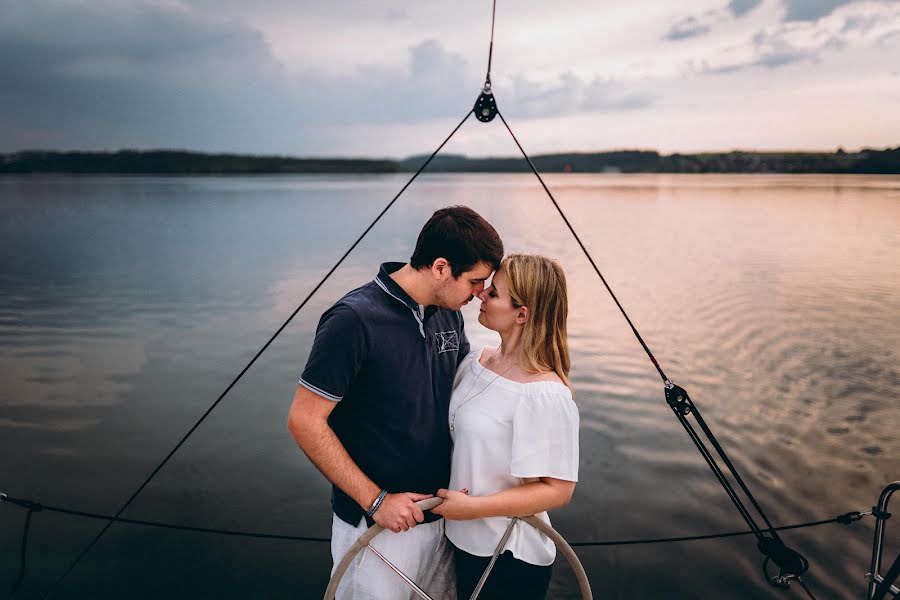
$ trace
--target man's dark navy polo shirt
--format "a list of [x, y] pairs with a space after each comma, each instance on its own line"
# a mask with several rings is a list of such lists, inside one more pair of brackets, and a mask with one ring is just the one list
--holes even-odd
[[[463, 331], [463, 318], [460, 312], [429, 306], [421, 314], [419, 305], [389, 276], [404, 263], [384, 263], [375, 280], [347, 294], [321, 316], [309, 358], [300, 380], [301, 384], [320, 396], [338, 402], [329, 417], [329, 424], [354, 461], [374, 483], [392, 493], [406, 492], [433, 493], [449, 484], [451, 445], [448, 427], [448, 413], [453, 381], [458, 364], [469, 351], [469, 343]], [[355, 501], [335, 486], [332, 495], [333, 508], [338, 517], [355, 527], [365, 512]], [[436, 515], [426, 514], [426, 521], [436, 520]]]

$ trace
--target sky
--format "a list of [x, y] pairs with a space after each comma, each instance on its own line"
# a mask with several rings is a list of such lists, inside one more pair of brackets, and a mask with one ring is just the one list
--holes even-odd
[[[491, 24], [491, 0], [403, 2], [392, 0], [0, 0], [0, 153], [30, 149], [67, 150], [169, 149], [303, 156], [399, 158], [433, 151], [471, 108], [485, 79]], [[566, 0], [498, 0], [491, 77], [497, 104], [529, 154], [645, 148], [667, 153], [732, 150], [851, 150], [900, 146], [900, 0]], [[472, 156], [513, 156], [518, 152], [499, 120], [485, 125], [471, 118], [444, 151]]]

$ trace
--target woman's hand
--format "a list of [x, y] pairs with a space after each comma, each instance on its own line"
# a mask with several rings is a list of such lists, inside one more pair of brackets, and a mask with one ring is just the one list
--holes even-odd
[[431, 511], [440, 515], [449, 520], [467, 520], [494, 517], [523, 517], [565, 506], [571, 498], [577, 482], [545, 477], [523, 480], [523, 484], [493, 494], [470, 497], [467, 490], [455, 491], [440, 489], [435, 495], [443, 499], [443, 503]]
[[470, 497], [467, 490], [459, 491], [455, 491], [444, 489], [439, 489], [436, 495], [443, 499], [443, 503], [431, 510], [431, 512], [442, 516], [446, 519], [453, 520], [469, 520], [479, 518], [482, 516], [478, 511], [478, 498]]

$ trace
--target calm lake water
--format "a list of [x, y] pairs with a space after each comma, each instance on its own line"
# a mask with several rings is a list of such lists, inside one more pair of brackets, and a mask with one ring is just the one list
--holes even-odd
[[[0, 491], [52, 505], [113, 514], [404, 184], [406, 175], [330, 177], [0, 177]], [[872, 506], [884, 485], [900, 478], [900, 176], [797, 176], [568, 175], [548, 177], [548, 183], [665, 372], [688, 391], [775, 525], [823, 519]], [[510, 251], [535, 251], [558, 257], [569, 274], [573, 378], [581, 419], [580, 482], [571, 505], [551, 514], [556, 528], [572, 542], [693, 535], [745, 529], [743, 521], [664, 402], [661, 380], [533, 176], [522, 175], [432, 175], [416, 181], [125, 514], [129, 517], [206, 527], [325, 537], [330, 534], [329, 486], [296, 447], [286, 430], [287, 411], [321, 311], [347, 290], [371, 279], [381, 261], [407, 259], [420, 226], [435, 209], [450, 204], [469, 204], [495, 224]], [[55, 598], [317, 598], [325, 588], [330, 562], [328, 544], [254, 540], [116, 524], [64, 583]], [[578, 548], [597, 598], [803, 598], [800, 588], [783, 593], [765, 585], [752, 537], [658, 545]], [[782, 538], [812, 563], [806, 580], [819, 599], [863, 597], [874, 525], [870, 517], [849, 527], [835, 525], [785, 532]], [[40, 597], [103, 524], [44, 511], [34, 515], [22, 598]], [[0, 590], [15, 579], [24, 510], [0, 505]], [[473, 346], [494, 342], [493, 333], [480, 328], [475, 301], [464, 310]], [[574, 597], [576, 588], [569, 569], [557, 562], [553, 597]], [[888, 565], [900, 547], [900, 523], [888, 522]]]

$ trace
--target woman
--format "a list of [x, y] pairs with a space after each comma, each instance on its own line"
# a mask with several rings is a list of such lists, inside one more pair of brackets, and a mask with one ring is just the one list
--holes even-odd
[[[489, 286], [481, 294], [480, 324], [501, 334], [501, 346], [471, 352], [459, 365], [449, 412], [450, 431], [454, 442], [450, 490], [438, 490], [444, 502], [432, 511], [446, 518], [446, 535], [455, 547], [458, 598], [468, 600], [513, 516], [535, 515], [549, 523], [546, 511], [566, 505], [574, 492], [578, 465], [578, 414], [568, 382], [570, 365], [566, 334], [567, 300], [565, 276], [558, 262], [542, 256], [514, 254], [505, 258]], [[527, 523], [517, 522], [479, 598], [545, 598], [556, 550], [552, 542]]]

